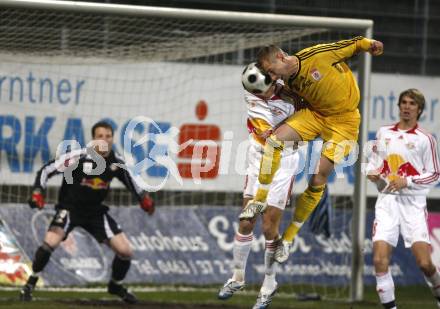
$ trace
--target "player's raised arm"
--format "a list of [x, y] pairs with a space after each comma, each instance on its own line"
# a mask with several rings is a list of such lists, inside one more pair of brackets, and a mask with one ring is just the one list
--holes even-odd
[[334, 43], [326, 44], [320, 44], [303, 50], [296, 55], [301, 58], [306, 58], [312, 55], [322, 53], [322, 54], [332, 58], [334, 62], [339, 62], [351, 57], [357, 54], [362, 51], [364, 52], [368, 52], [374, 56], [378, 56], [382, 54], [384, 48], [382, 42], [358, 36], [352, 39], [346, 40], [342, 40]]

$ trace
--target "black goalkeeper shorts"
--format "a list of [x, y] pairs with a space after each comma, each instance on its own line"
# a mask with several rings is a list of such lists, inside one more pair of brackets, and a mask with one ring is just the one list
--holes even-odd
[[59, 227], [63, 229], [65, 233], [65, 240], [69, 233], [76, 227], [81, 227], [89, 233], [100, 243], [111, 238], [123, 231], [113, 218], [107, 213], [103, 213], [84, 216], [85, 215], [80, 215], [65, 209], [58, 209], [51, 222], [49, 228], [54, 227]]

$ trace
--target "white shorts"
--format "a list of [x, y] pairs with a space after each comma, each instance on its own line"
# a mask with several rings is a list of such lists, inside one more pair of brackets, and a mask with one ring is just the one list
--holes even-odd
[[[298, 152], [294, 152], [291, 150], [285, 150], [281, 159], [280, 167], [276, 172], [273, 180], [271, 184], [267, 199], [268, 205], [284, 210], [290, 198], [295, 177], [298, 172], [299, 160], [299, 156]], [[259, 175], [260, 163], [263, 152], [263, 147], [258, 143], [252, 139], [248, 151], [248, 165], [243, 196], [246, 198], [252, 198], [256, 193], [259, 186], [258, 175]]]
[[405, 196], [388, 194], [379, 194], [375, 207], [375, 219], [373, 224], [372, 237], [373, 242], [382, 240], [396, 248], [398, 242], [399, 232], [402, 236], [406, 248], [411, 247], [413, 243], [420, 241], [430, 244], [429, 234], [427, 220], [428, 213], [426, 207], [417, 207], [412, 203], [408, 203], [409, 199]]

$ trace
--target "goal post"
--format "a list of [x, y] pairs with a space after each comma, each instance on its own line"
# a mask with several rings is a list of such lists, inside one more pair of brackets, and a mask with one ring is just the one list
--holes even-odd
[[[74, 132], [80, 134], [75, 125], [81, 118], [85, 128], [90, 128], [93, 121], [99, 120], [102, 109], [112, 113], [114, 122], [121, 126], [126, 119], [145, 112], [145, 108], [133, 102], [153, 93], [179, 104], [168, 106], [160, 98], [156, 98], [158, 104], [154, 106], [157, 117], [174, 119], [180, 128], [186, 128], [187, 110], [192, 110], [194, 106], [179, 102], [182, 98], [192, 102], [203, 98], [213, 91], [218, 93], [212, 99], [218, 105], [210, 104], [213, 112], [208, 120], [226, 123], [236, 136], [245, 139], [246, 133], [240, 132], [244, 125], [241, 116], [235, 118], [230, 115], [244, 112], [244, 108], [226, 104], [231, 100], [236, 100], [236, 94], [241, 86], [239, 82], [239, 73], [243, 65], [253, 60], [258, 47], [267, 44], [278, 44], [290, 52], [318, 43], [346, 38], [350, 35], [361, 35], [372, 38], [373, 21], [369, 20], [290, 15], [184, 9], [66, 1], [38, 0], [1, 0], [0, 5], [0, 62], [9, 64], [9, 72], [3, 71], [0, 79], [2, 87], [9, 83], [8, 94], [11, 105], [26, 99], [43, 102], [50, 95], [51, 104], [56, 96], [60, 106], [44, 106], [35, 114], [42, 120], [45, 112], [53, 112], [54, 108], [60, 110], [62, 120], [68, 123], [63, 135], [75, 136]], [[355, 169], [354, 203], [352, 221], [352, 246], [350, 299], [354, 301], [363, 300], [363, 266], [366, 206], [366, 179], [362, 177], [359, 159]], [[360, 111], [363, 116], [359, 136], [359, 158], [363, 156], [362, 148], [367, 140], [368, 122], [366, 118], [370, 96], [371, 56], [367, 53], [361, 53], [357, 68], [358, 80], [361, 94]], [[2, 192], [12, 195], [20, 194], [10, 189], [4, 189], [9, 185], [31, 185], [32, 175], [21, 173], [24, 167], [20, 167], [17, 176], [12, 168], [6, 174], [7, 180], [1, 180]], [[52, 119], [45, 118], [38, 134], [33, 130], [32, 147], [39, 147], [36, 152], [43, 151], [41, 143], [37, 144], [35, 135], [49, 141], [45, 128], [49, 131]], [[206, 64], [213, 65], [215, 74], [236, 74], [236, 78], [217, 80], [215, 76], [199, 79], [197, 75], [204, 70]], [[238, 177], [226, 176], [219, 173], [220, 183], [225, 185], [225, 191], [240, 191]], [[12, 73], [21, 62], [32, 65], [32, 74], [20, 76]], [[81, 81], [86, 77], [94, 77], [95, 91], [85, 90]], [[193, 187], [184, 183], [182, 190], [176, 183], [164, 188], [172, 191], [194, 191]], [[51, 71], [57, 79], [57, 83], [50, 84], [55, 90], [49, 90], [46, 72]], [[214, 182], [199, 189], [208, 193], [219, 186]], [[10, 151], [7, 163], [2, 162], [2, 170], [11, 165], [14, 158]], [[82, 95], [86, 96], [88, 107], [83, 109], [78, 102]], [[35, 119], [27, 116], [26, 125], [32, 129]], [[194, 79], [203, 86], [199, 94], [195, 90]], [[23, 106], [10, 107], [10, 112], [23, 111]], [[53, 140], [62, 140], [63, 134], [53, 133]], [[11, 129], [16, 128], [17, 118], [11, 117]], [[119, 106], [114, 100], [125, 100], [127, 106]], [[163, 120], [159, 129], [168, 129], [169, 125]], [[201, 64], [196, 73], [191, 71], [196, 64]], [[74, 77], [75, 84], [63, 75]], [[150, 176], [161, 171], [158, 166]], [[188, 73], [193, 74], [188, 81], [185, 77]], [[37, 157], [31, 148], [32, 160]], [[224, 83], [214, 88], [213, 83]], [[174, 96], [168, 88], [176, 91]], [[5, 97], [6, 88], [1, 88]], [[38, 84], [36, 75], [40, 72]], [[225, 93], [222, 99], [219, 91]], [[31, 165], [27, 171], [34, 171]], [[69, 109], [61, 109], [70, 104]]]
[[[371, 62], [371, 55], [364, 52], [361, 56], [361, 64], [359, 68], [358, 82], [361, 95], [359, 108], [362, 120], [359, 130], [359, 156], [355, 168], [354, 206], [353, 211], [352, 227], [353, 231], [352, 246], [352, 269], [350, 289], [350, 301], [357, 301], [363, 300], [363, 277], [364, 255], [364, 247], [366, 223], [367, 199], [367, 187], [366, 178], [362, 173], [361, 162], [362, 162], [364, 147], [368, 139], [368, 130], [369, 132], [368, 119], [369, 110], [370, 94]], [[372, 38], [373, 32], [372, 25], [365, 30], [365, 37]]]

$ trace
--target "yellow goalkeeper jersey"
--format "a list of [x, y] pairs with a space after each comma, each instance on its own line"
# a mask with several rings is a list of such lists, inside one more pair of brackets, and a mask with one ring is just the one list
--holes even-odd
[[352, 72], [345, 61], [360, 51], [368, 51], [371, 44], [371, 40], [361, 37], [357, 37], [349, 40], [344, 40], [333, 43], [316, 45], [302, 50], [294, 55], [299, 59], [299, 69], [297, 73], [289, 77], [285, 84], [291, 89], [295, 91], [309, 102], [311, 109], [325, 116], [334, 115], [356, 110], [358, 106], [360, 97], [358, 86]]

